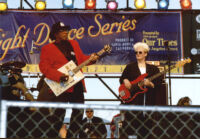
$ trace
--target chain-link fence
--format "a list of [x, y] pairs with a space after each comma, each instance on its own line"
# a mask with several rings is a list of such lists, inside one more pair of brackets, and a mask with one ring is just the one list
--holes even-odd
[[[66, 130], [68, 134], [72, 134], [72, 137], [81, 138], [98, 137], [102, 138], [106, 136], [108, 138], [112, 137], [113, 138], [155, 138], [155, 139], [159, 138], [163, 139], [170, 138], [181, 139], [185, 138], [190, 139], [196, 139], [200, 138], [200, 107], [194, 107], [158, 106], [152, 106], [108, 105], [80, 104], [51, 103], [38, 102], [11, 101], [2, 101], [1, 110], [1, 130], [0, 138], [22, 138], [29, 138], [41, 137], [45, 138], [54, 137], [59, 137], [59, 131], [62, 126], [65, 115], [65, 110], [79, 110], [76, 117], [71, 118], [70, 124]], [[89, 108], [93, 110], [99, 114], [92, 117], [97, 119], [89, 122], [85, 116], [81, 122], [73, 121], [71, 120], [80, 118], [78, 114], [83, 114], [83, 110], [88, 110]], [[106, 125], [105, 132], [103, 128], [106, 122]], [[70, 126], [74, 128], [70, 129]], [[120, 113], [116, 115], [119, 111]]]

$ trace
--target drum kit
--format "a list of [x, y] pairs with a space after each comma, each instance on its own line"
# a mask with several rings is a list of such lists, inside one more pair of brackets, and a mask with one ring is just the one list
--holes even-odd
[[[0, 65], [0, 85], [1, 85], [3, 89], [2, 94], [2, 99], [10, 99], [9, 96], [14, 95], [16, 99], [17, 98], [24, 98], [26, 100], [30, 101], [34, 101], [34, 98], [27, 88], [24, 80], [21, 74], [22, 72], [22, 68], [25, 67], [26, 64], [24, 62], [14, 61], [9, 61], [11, 62], [2, 63], [4, 64]], [[10, 92], [11, 94], [9, 94]], [[4, 89], [5, 88], [7, 89]]]

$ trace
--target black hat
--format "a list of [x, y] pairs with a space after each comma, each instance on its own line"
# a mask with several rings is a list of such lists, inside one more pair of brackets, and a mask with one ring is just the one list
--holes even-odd
[[65, 26], [63, 22], [58, 22], [54, 24], [53, 23], [51, 30], [50, 35], [49, 33], [49, 37], [51, 40], [55, 40], [55, 34], [59, 32], [60, 31], [65, 31], [63, 30], [69, 31], [70, 30], [70, 26]]

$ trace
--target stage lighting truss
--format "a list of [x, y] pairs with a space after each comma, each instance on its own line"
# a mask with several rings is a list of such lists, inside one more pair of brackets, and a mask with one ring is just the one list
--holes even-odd
[[117, 4], [116, 0], [108, 0], [106, 1], [107, 3], [107, 9], [112, 10], [116, 10], [118, 7], [118, 2]]
[[180, 4], [182, 9], [184, 10], [188, 10], [192, 9], [192, 4], [191, 0], [180, 0]]
[[135, 0], [134, 4], [137, 10], [138, 9], [144, 9], [146, 6], [146, 1], [144, 0]]
[[96, 9], [96, 0], [85, 0], [85, 9]]
[[35, 5], [36, 10], [45, 10], [46, 8], [46, 0], [36, 0]]
[[158, 9], [163, 9], [164, 10], [168, 9], [169, 5], [169, 0], [157, 0], [158, 4]]
[[66, 9], [73, 9], [74, 7], [74, 0], [63, 0], [63, 8]]
[[8, 9], [7, 0], [0, 0], [0, 11], [6, 11]]

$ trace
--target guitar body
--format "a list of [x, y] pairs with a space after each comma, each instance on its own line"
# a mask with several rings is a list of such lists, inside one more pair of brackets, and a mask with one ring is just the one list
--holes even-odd
[[[47, 78], [44, 79], [46, 82], [48, 86], [49, 86], [56, 96], [58, 96], [64, 92], [77, 83], [84, 78], [84, 76], [80, 69], [90, 63], [92, 61], [89, 57], [89, 59], [85, 61], [78, 66], [72, 61], [72, 60], [67, 63], [57, 70], [69, 76], [69, 78], [67, 82], [59, 82], [53, 81]], [[111, 47], [109, 45], [105, 45], [103, 49], [98, 52], [97, 55], [100, 56], [104, 53], [106, 52], [110, 52], [111, 51]]]
[[84, 78], [83, 72], [79, 71], [75, 73], [73, 73], [73, 71], [77, 66], [72, 60], [70, 61], [66, 64], [57, 70], [69, 76], [69, 78], [67, 82], [62, 82], [64, 83], [54, 81], [47, 78], [44, 79], [48, 85], [54, 93], [57, 97], [58, 96], [64, 92], [77, 83]]
[[[138, 92], [132, 92], [128, 89], [126, 88], [124, 84], [121, 84], [118, 90], [119, 91], [119, 95], [122, 100], [127, 103], [131, 101], [138, 95], [142, 93], [148, 92], [147, 91], [148, 89], [147, 88], [143, 88], [141, 92], [141, 90]], [[143, 74], [140, 76], [135, 80], [130, 82], [132, 86], [135, 85], [139, 84], [138, 83], [146, 78], [148, 74]]]

